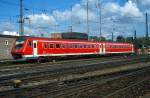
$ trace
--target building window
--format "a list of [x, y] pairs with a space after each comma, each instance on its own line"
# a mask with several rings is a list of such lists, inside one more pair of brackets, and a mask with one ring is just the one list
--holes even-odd
[[5, 43], [3, 44], [8, 45], [8, 40], [5, 40]]

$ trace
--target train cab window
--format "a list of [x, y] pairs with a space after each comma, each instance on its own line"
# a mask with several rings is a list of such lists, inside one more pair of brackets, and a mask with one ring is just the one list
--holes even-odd
[[73, 47], [72, 44], [69, 44], [69, 48], [72, 48]]
[[75, 44], [75, 48], [78, 48], [80, 46], [77, 44]]
[[54, 48], [54, 44], [50, 44], [50, 48]]
[[60, 44], [56, 44], [56, 48], [60, 48]]
[[62, 44], [62, 48], [66, 48], [66, 45], [64, 44]]
[[86, 44], [84, 44], [84, 48], [86, 48]]
[[26, 39], [22, 38], [18, 38], [17, 40], [16, 38], [15, 48], [18, 49], [22, 48], [24, 43]]
[[31, 48], [32, 46], [32, 42], [30, 41], [29, 40], [28, 44]]

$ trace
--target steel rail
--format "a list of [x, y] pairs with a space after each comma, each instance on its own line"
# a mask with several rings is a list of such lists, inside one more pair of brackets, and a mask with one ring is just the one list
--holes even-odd
[[136, 86], [144, 82], [149, 80], [150, 78], [150, 77], [139, 81], [138, 81], [135, 83], [124, 88], [118, 90], [106, 96], [102, 97], [103, 98], [110, 98], [110, 97], [120, 93], [126, 90]]
[[[21, 74], [14, 74], [7, 76], [8, 75], [1, 77], [0, 85], [1, 84], [6, 84], [12, 82], [10, 81], [9, 80], [17, 78], [20, 78], [22, 80], [26, 80], [28, 79], [41, 77], [45, 76], [49, 76], [60, 75], [70, 73], [78, 73], [82, 71], [90, 71], [94, 70], [92, 71], [99, 69], [97, 68], [103, 69], [107, 67], [110, 68], [108, 67], [113, 67], [108, 65], [114, 65], [114, 67], [116, 67], [122, 64], [123, 65], [128, 64], [132, 64], [133, 62], [130, 62], [130, 63], [125, 60], [124, 60], [123, 64], [121, 60], [116, 60], [118, 61], [114, 63], [114, 61], [112, 62], [113, 61], [109, 62], [111, 61], [107, 62], [102, 62], [97, 64], [97, 62], [94, 66], [94, 64], [91, 64], [84, 66], [71, 67], [62, 69], [62, 68], [57, 69], [53, 70], [50, 68], [51, 69], [47, 68], [45, 69], [47, 70], [40, 70], [42, 69], [34, 71], [29, 71], [29, 73], [25, 72]], [[136, 63], [138, 62], [134, 60], [134, 64], [135, 63]], [[105, 64], [102, 66], [103, 65], [99, 66], [99, 64]], [[38, 77], [37, 75], [38, 73]], [[24, 78], [25, 77], [27, 78]]]
[[60, 96], [70, 96], [74, 94], [76, 92], [81, 92], [89, 90], [96, 87], [97, 84], [100, 84], [101, 85], [106, 83], [117, 79], [122, 78], [133, 75], [143, 73], [141, 72], [145, 72], [145, 69], [141, 70], [137, 70], [136, 72], [134, 72], [123, 74], [116, 76], [116, 74], [113, 78], [112, 76], [104, 79], [99, 80], [101, 81], [98, 80], [93, 82], [94, 81], [83, 81], [85, 82], [81, 81], [84, 82], [78, 85], [75, 81], [75, 83], [73, 83], [71, 87], [65, 88], [63, 90], [63, 88], [59, 90], [55, 90], [48, 93], [47, 92], [40, 94], [35, 95], [37, 96], [31, 96], [28, 98], [35, 98], [39, 96], [42, 96], [49, 95], [50, 98], [56, 98]]
[[[49, 83], [41, 85], [32, 86], [29, 88], [30, 87], [25, 87], [14, 89], [7, 91], [1, 92], [0, 95], [1, 97], [4, 93], [4, 95], [10, 94], [8, 93], [13, 94], [13, 91], [16, 95], [16, 92], [23, 92], [25, 90], [29, 90], [30, 91], [34, 89], [41, 89], [42, 87], [46, 88], [45, 87], [51, 88], [51, 90], [52, 92], [50, 93], [58, 92], [62, 91], [60, 90], [65, 91], [63, 89], [59, 90], [56, 90], [57, 86], [57, 84], [63, 82], [61, 81], [62, 82], [50, 83]], [[133, 75], [133, 74], [138, 72], [135, 72], [131, 73], [130, 73], [123, 76], [124, 75], [121, 75], [117, 77], [116, 76], [116, 75], [112, 78], [109, 77], [109, 82], [110, 80], [113, 81], [111, 80], [119, 78], [129, 75]], [[73, 80], [76, 82], [73, 82], [74, 85], [72, 86], [77, 85], [77, 83], [79, 80], [77, 82], [75, 81], [77, 80]], [[106, 78], [107, 81], [104, 80], [106, 79], [103, 79], [103, 82], [108, 82], [108, 81]], [[70, 83], [67, 81], [62, 81], [65, 83]], [[87, 83], [87, 82], [86, 80], [83, 84], [85, 87], [85, 83]], [[91, 82], [90, 85], [92, 84]], [[82, 78], [81, 80], [83, 80]]]

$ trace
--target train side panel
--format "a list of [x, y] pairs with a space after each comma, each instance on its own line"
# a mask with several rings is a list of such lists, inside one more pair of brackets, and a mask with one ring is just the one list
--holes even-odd
[[103, 42], [96, 42], [76, 40], [54, 40], [46, 38], [33, 38], [29, 37], [31, 38], [23, 38], [18, 39], [18, 40], [12, 49], [12, 54], [14, 57], [16, 56], [28, 58], [37, 58], [42, 56], [46, 57], [61, 56], [78, 55], [86, 55], [97, 54], [101, 55], [112, 54], [117, 54], [117, 53], [121, 54], [130, 53], [134, 53], [134, 48], [133, 44], [125, 43], [121, 43]]

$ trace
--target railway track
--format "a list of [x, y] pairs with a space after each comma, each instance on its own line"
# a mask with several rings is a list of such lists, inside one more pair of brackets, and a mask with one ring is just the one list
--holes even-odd
[[[129, 59], [119, 60], [109, 61], [99, 62], [93, 63], [93, 62], [91, 63], [87, 62], [89, 63], [82, 65], [84, 64], [79, 65], [81, 64], [75, 65], [69, 65], [64, 67], [60, 66], [52, 66], [54, 67], [50, 66], [44, 67], [39, 66], [41, 67], [30, 68], [25, 70], [23, 69], [19, 69], [16, 71], [10, 72], [10, 73], [7, 71], [6, 75], [5, 72], [0, 73], [1, 74], [0, 77], [1, 78], [0, 85], [3, 86], [3, 85], [7, 86], [11, 84], [12, 80], [17, 79], [19, 79], [26, 83], [26, 81], [38, 79], [38, 77], [40, 81], [41, 78], [39, 77], [45, 78], [43, 77], [48, 78], [54, 79], [52, 78], [56, 77], [60, 77], [61, 75], [72, 74], [78, 74], [76, 73], [80, 74], [90, 71], [94, 71], [98, 69], [103, 69], [107, 67], [107, 68], [111, 68], [124, 65], [126, 64], [130, 64], [140, 62], [146, 62], [149, 61], [149, 58], [145, 59], [143, 57], [143, 61], [141, 59], [142, 59], [141, 57], [140, 60], [142, 61], [139, 61], [139, 57], [138, 59], [136, 58], [137, 59], [133, 59], [127, 60]], [[115, 66], [112, 66], [113, 65]]]
[[[86, 58], [88, 57], [84, 58], [70, 59], [63, 59], [56, 62], [47, 62], [39, 64], [35, 62], [31, 62], [19, 61], [14, 60], [6, 61], [1, 61], [0, 64], [0, 72], [2, 68], [3, 69], [10, 70], [12, 69], [23, 68], [32, 67], [44, 65], [48, 65], [53, 64], [51, 65], [56, 64], [58, 64], [71, 63], [69, 62], [73, 63], [80, 62], [85, 61], [83, 62], [94, 61], [92, 60], [97, 61], [105, 61], [109, 60], [122, 59], [128, 57], [130, 60], [130, 58], [134, 58], [138, 56], [136, 55], [130, 55], [126, 56], [113, 56], [105, 57], [107, 56], [103, 57], [96, 57], [92, 58], [94, 57]], [[143, 57], [146, 55], [140, 55], [140, 57], [144, 56]]]
[[[134, 70], [134, 72], [131, 71], [123, 73], [118, 73], [114, 75], [110, 75], [100, 78], [92, 79], [92, 81], [86, 81], [82, 84], [80, 83], [81, 85], [77, 87], [75, 86], [73, 86], [68, 89], [60, 89], [63, 91], [56, 92], [52, 97], [52, 93], [46, 93], [38, 96], [50, 96], [51, 98], [136, 98], [132, 96], [132, 97], [126, 96], [130, 93], [127, 93], [124, 95], [124, 91], [136, 86], [145, 82], [150, 81], [149, 72], [150, 66], [148, 69]], [[36, 98], [37, 96], [33, 96], [35, 97], [29, 97], [32, 98]], [[97, 90], [97, 95], [95, 95], [95, 94]], [[119, 93], [123, 93], [122, 95]], [[45, 97], [43, 98], [47, 98], [49, 97]], [[135, 77], [136, 76], [138, 77]]]
[[91, 88], [87, 90], [82, 90], [85, 92], [83, 93], [78, 94], [78, 96], [72, 94], [72, 95], [68, 97], [69, 96], [65, 97], [62, 98], [72, 98], [71, 96], [75, 96], [75, 98], [88, 98], [86, 97], [91, 98], [139, 98], [143, 95], [149, 91], [150, 91], [150, 79], [149, 68], [145, 69], [147, 70], [144, 69], [144, 71], [139, 73], [140, 74], [136, 74], [129, 77], [126, 77], [111, 81], [108, 82], [102, 85], [100, 84], [99, 86], [99, 84], [94, 87], [96, 88]]
[[[16, 63], [14, 62], [10, 65], [8, 65], [6, 61], [5, 65], [1, 65], [0, 68], [0, 72], [4, 72], [8, 71], [6, 72], [13, 70], [11, 71], [19, 69], [29, 68], [36, 67], [34, 68], [38, 67], [53, 66], [57, 66], [61, 67], [62, 66], [65, 64], [65, 66], [69, 64], [76, 63], [74, 64], [79, 63], [81, 63], [82, 62], [84, 63], [99, 62], [114, 60], [119, 59], [123, 58], [122, 59], [126, 57], [120, 56], [116, 56], [114, 57], [108, 57], [94, 58], [87, 58], [89, 59], [85, 58], [87, 59], [83, 58], [74, 60], [64, 60], [56, 62], [52, 62], [40, 63], [41, 64], [35, 63], [24, 63], [26, 62], [18, 63], [20, 62]], [[132, 56], [127, 57], [130, 58], [132, 58]], [[60, 66], [58, 65], [62, 65]]]
[[[142, 82], [144, 82], [143, 80], [147, 81], [146, 80], [150, 79], [149, 75], [150, 69], [150, 67], [146, 67], [146, 68], [127, 71], [123, 72], [119, 72], [114, 74], [110, 74], [97, 76], [82, 78], [76, 79], [66, 80], [59, 82], [49, 83], [36, 86], [33, 86], [29, 88], [27, 87], [19, 88], [7, 91], [8, 92], [1, 92], [0, 97], [3, 98], [10, 98], [11, 95], [11, 98], [16, 98], [16, 96], [20, 98], [56, 98], [71, 98], [71, 97], [76, 95], [80, 95], [80, 96], [76, 96], [75, 98], [80, 98], [80, 97], [83, 92], [88, 91], [95, 89], [98, 85], [100, 86], [104, 85], [109, 82], [113, 81], [117, 82], [119, 78], [119, 81], [125, 78], [125, 80], [127, 79], [131, 79], [130, 81], [132, 84], [133, 86], [133, 81], [135, 82], [135, 80], [137, 85], [137, 80], [139, 84], [142, 76], [143, 77], [144, 75], [144, 79], [142, 79]], [[85, 97], [82, 96], [81, 98], [93, 98], [93, 97], [90, 97], [84, 95]], [[104, 94], [100, 95], [104, 97], [101, 98], [105, 98], [106, 93]], [[94, 97], [94, 98], [100, 98], [98, 97]], [[137, 79], [136, 76], [139, 76]], [[120, 87], [117, 88], [120, 90]], [[77, 94], [78, 93], [79, 93], [81, 94]], [[8, 96], [3, 96], [6, 95]], [[117, 83], [119, 83], [118, 81]], [[127, 83], [129, 83], [128, 81]], [[116, 98], [115, 96], [114, 98]], [[132, 79], [133, 77], [133, 80]]]
[[[21, 70], [30, 70], [43, 68], [52, 67], [53, 69], [58, 67], [59, 68], [74, 66], [77, 67], [75, 66], [83, 65], [83, 66], [87, 64], [98, 63], [103, 63], [107, 62], [111, 61], [110, 62], [114, 60], [114, 61], [117, 60], [127, 59], [131, 59], [131, 60], [135, 58], [135, 57], [131, 57], [126, 58], [122, 57], [118, 57], [114, 58], [111, 57], [107, 58], [102, 58], [98, 59], [100, 58], [92, 59], [78, 60], [68, 61], [55, 63], [51, 63], [35, 64], [31, 64], [25, 65], [27, 64], [23, 65], [22, 64], [20, 65], [7, 66], [3, 66], [1, 67], [0, 65], [0, 74], [2, 74], [0, 75], [9, 73], [13, 72], [11, 73], [19, 72]], [[136, 57], [136, 58], [137, 59], [141, 59], [146, 57]], [[148, 55], [147, 57], [149, 57]]]
[[[22, 74], [23, 75], [18, 74], [21, 76], [17, 78], [19, 79], [23, 79], [21, 80], [25, 82], [29, 81], [27, 82], [31, 81], [29, 82], [34, 81], [36, 81], [36, 83], [25, 83], [21, 88], [17, 89], [15, 89], [11, 87], [8, 89], [6, 90], [5, 88], [4, 92], [6, 91], [8, 94], [10, 91], [12, 95], [12, 92], [16, 92], [21, 91], [24, 89], [28, 89], [29, 91], [36, 88], [37, 89], [38, 87], [36, 86], [41, 85], [43, 86], [39, 86], [39, 88], [43, 88], [47, 87], [46, 83], [51, 84], [51, 86], [57, 85], [55, 86], [57, 86], [63, 82], [61, 81], [63, 81], [65, 80], [61, 77], [62, 78], [58, 78], [59, 77], [60, 76], [71, 74], [69, 75], [75, 74], [80, 75], [88, 72], [89, 71], [94, 71], [100, 69], [102, 70], [107, 67], [112, 68], [114, 67], [112, 65], [116, 66], [115, 67], [123, 65], [137, 63], [141, 62], [145, 62], [149, 61], [149, 58], [146, 59], [142, 58], [144, 59], [140, 58], [140, 59], [135, 58], [137, 59], [124, 60], [124, 62], [121, 60], [114, 62], [110, 61], [108, 62], [98, 63], [91, 65], [90, 64], [85, 66], [81, 65], [77, 67], [76, 65], [76, 68], [70, 67], [70, 69], [62, 69], [61, 67], [61, 70], [57, 70], [51, 71], [47, 69], [47, 71], [37, 73], [37, 72], [33, 74], [29, 73], [28, 74], [29, 77], [26, 77], [24, 73], [24, 75]], [[50, 81], [52, 80], [52, 77], [56, 77], [57, 75], [58, 80], [54, 81]], [[1, 82], [1, 84], [2, 84], [6, 85], [8, 81], [7, 82], [7, 78], [6, 81]], [[46, 80], [44, 82], [40, 81], [38, 81], [45, 78]], [[15, 75], [13, 76], [16, 76], [12, 78], [14, 78], [17, 76]], [[129, 62], [129, 61], [133, 61], [134, 62]], [[110, 73], [109, 70], [108, 72]], [[88, 77], [90, 76], [85, 76]], [[84, 77], [79, 77], [82, 78]], [[38, 77], [37, 75], [38, 73]], [[92, 77], [91, 75], [90, 77]], [[45, 87], [43, 87], [44, 85]], [[11, 98], [13, 98], [12, 96]], [[140, 60], [142, 61], [139, 61]], [[99, 66], [100, 65], [102, 66]], [[128, 69], [128, 66], [127, 67]], [[26, 74], [27, 76], [27, 73]]]

